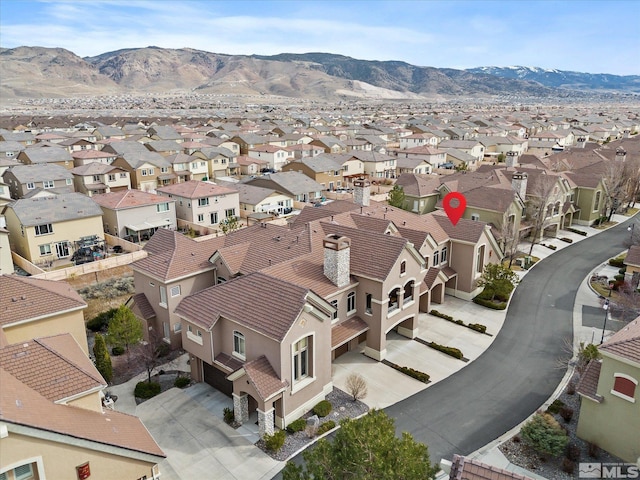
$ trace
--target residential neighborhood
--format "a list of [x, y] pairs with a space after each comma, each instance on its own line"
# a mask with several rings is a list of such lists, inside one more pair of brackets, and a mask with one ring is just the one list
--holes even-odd
[[[513, 108], [409, 114], [400, 109], [300, 112], [279, 108], [196, 117], [112, 118], [4, 119], [0, 139], [6, 157], [0, 165], [0, 253], [0, 370], [2, 386], [0, 478], [77, 478], [86, 470], [100, 478], [108, 471], [118, 478], [179, 479], [213, 467], [187, 461], [170, 441], [166, 414], [186, 391], [217, 402], [201, 419], [240, 453], [229, 454], [235, 468], [256, 468], [249, 478], [272, 478], [286, 463], [263, 444], [302, 421], [306, 424], [318, 405], [349, 389], [351, 375], [366, 379], [369, 395], [358, 399], [367, 409], [408, 407], [482, 360], [513, 326], [511, 304], [529, 292], [525, 280], [580, 244], [620, 232], [605, 251], [579, 256], [595, 277], [608, 259], [627, 254], [610, 273], [609, 295], [618, 279], [637, 293], [640, 231], [634, 232], [640, 183], [640, 112], [610, 107], [595, 115], [579, 106], [527, 111]], [[640, 456], [637, 398], [640, 303], [633, 320], [621, 321], [605, 309], [605, 326], [588, 324], [586, 312], [568, 344], [588, 341], [598, 353], [577, 377], [580, 418], [572, 421], [578, 437], [628, 464]], [[431, 461], [454, 479], [461, 472], [501, 472], [502, 478], [540, 478], [501, 454], [473, 456], [462, 447], [439, 458], [440, 446], [433, 444]], [[89, 329], [89, 322], [112, 309], [125, 308], [141, 334], [131, 345], [117, 343], [113, 332]], [[548, 396], [536, 400], [525, 416], [504, 420], [507, 427], [484, 443], [512, 440], [504, 435], [556, 399], [569, 380], [552, 377]], [[104, 334], [114, 367], [126, 362], [141, 368], [128, 378], [106, 379], [94, 346]], [[95, 295], [104, 307], [90, 314], [87, 288], [110, 278], [129, 282], [114, 306], [105, 293]], [[496, 268], [511, 272], [513, 283], [503, 301], [487, 295], [487, 273]], [[187, 379], [184, 391], [172, 385], [147, 400], [133, 391], [171, 373]], [[448, 218], [444, 199], [453, 192], [465, 198], [459, 221]], [[585, 287], [595, 309], [610, 305], [601, 293]], [[574, 367], [568, 360], [563, 368], [573, 381]], [[602, 343], [588, 337], [602, 328]], [[546, 322], [537, 332], [553, 335]], [[565, 286], [568, 292], [581, 291], [578, 284]], [[554, 316], [569, 323], [565, 311]]]

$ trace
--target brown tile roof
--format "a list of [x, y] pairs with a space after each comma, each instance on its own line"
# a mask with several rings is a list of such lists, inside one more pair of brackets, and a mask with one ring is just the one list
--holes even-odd
[[156, 315], [154, 310], [144, 293], [139, 293], [131, 296], [131, 302], [127, 302], [135, 314], [146, 320], [148, 320], [155, 317]]
[[165, 203], [171, 200], [166, 197], [133, 189], [95, 195], [91, 198], [101, 206], [113, 210]]
[[599, 347], [599, 351], [611, 353], [617, 356], [625, 358], [640, 365], [640, 316], [614, 334], [605, 342]]
[[[422, 232], [427, 232], [434, 239], [437, 244], [441, 244], [449, 239], [448, 235], [438, 222], [434, 220], [433, 214], [419, 215], [376, 202], [372, 202], [371, 206], [364, 209], [362, 214], [365, 215], [392, 220], [397, 227]], [[413, 242], [417, 249], [421, 247], [422, 243]]]
[[603, 399], [603, 397], [597, 394], [597, 389], [602, 363], [600, 360], [592, 360], [586, 368], [577, 386], [576, 390], [579, 394], [589, 398], [600, 403]]
[[450, 238], [452, 239], [476, 243], [479, 241], [485, 229], [486, 223], [463, 218], [454, 226], [443, 211], [433, 212], [433, 217], [447, 233]]
[[[213, 286], [184, 298], [174, 312], [194, 323], [210, 330], [221, 316], [252, 329], [276, 341], [281, 341], [300, 314], [310, 290], [261, 273], [258, 272], [242, 276], [225, 283]], [[274, 299], [277, 295], [278, 299], [277, 315], [273, 309]]]
[[332, 325], [331, 336], [331, 343], [332, 349], [334, 349], [363, 333], [369, 330], [369, 326], [358, 316], [354, 316], [338, 324]]
[[0, 275], [0, 325], [8, 325], [27, 320], [55, 315], [61, 312], [85, 308], [86, 304], [77, 292], [66, 282], [37, 279], [12, 275]]
[[635, 245], [630, 247], [626, 257], [623, 263], [626, 265], [640, 266], [640, 246]]
[[236, 194], [238, 192], [231, 188], [221, 186], [213, 183], [196, 180], [192, 180], [188, 181], [158, 188], [157, 190], [164, 193], [192, 199], [209, 197], [232, 194]]
[[262, 355], [255, 360], [245, 363], [243, 367], [247, 376], [249, 377], [249, 381], [256, 389], [262, 400], [265, 400], [285, 389], [289, 385], [287, 381], [282, 381], [278, 376], [271, 365], [266, 356]]
[[144, 248], [150, 255], [131, 264], [134, 269], [165, 281], [178, 278], [201, 271], [215, 268], [208, 260], [218, 246], [223, 246], [224, 238], [216, 237], [199, 242], [174, 231], [163, 229], [158, 229]]
[[440, 274], [440, 269], [435, 267], [430, 267], [427, 272], [424, 278], [424, 281], [421, 286], [421, 292], [423, 292], [431, 289], [435, 283], [438, 278], [439, 272]]
[[532, 477], [523, 476], [519, 474], [486, 464], [474, 459], [466, 458], [454, 453], [450, 475], [450, 480], [533, 480]]
[[225, 353], [220, 353], [213, 359], [216, 363], [220, 364], [232, 372], [234, 372], [243, 367], [243, 362]]
[[468, 191], [464, 193], [467, 203], [467, 208], [474, 207], [487, 210], [505, 213], [510, 206], [516, 201], [516, 193], [509, 185], [505, 188], [500, 188], [497, 186], [482, 186]]
[[23, 383], [0, 366], [0, 421], [8, 423], [26, 426], [45, 431], [54, 432], [74, 438], [83, 439], [101, 444], [114, 446], [159, 457], [165, 456], [153, 438], [139, 419], [135, 417], [107, 409], [102, 413], [69, 405], [55, 404], [33, 389]]
[[404, 173], [399, 176], [395, 184], [402, 186], [405, 194], [413, 196], [423, 197], [425, 196], [439, 194], [438, 190], [437, 190], [441, 183], [441, 181], [439, 177], [431, 175], [424, 175], [409, 173]]
[[106, 383], [88, 358], [82, 351], [73, 337], [69, 334], [62, 334], [57, 336], [31, 340], [17, 344], [10, 345], [0, 349], [0, 367], [7, 371], [21, 382], [51, 401], [56, 401], [102, 387], [106, 387]]

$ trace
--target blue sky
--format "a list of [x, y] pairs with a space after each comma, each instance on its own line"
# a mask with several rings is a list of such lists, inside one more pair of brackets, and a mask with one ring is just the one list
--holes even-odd
[[155, 46], [170, 48], [188, 47], [217, 53], [274, 55], [280, 53], [329, 52], [367, 60], [401, 60], [415, 65], [454, 68], [520, 65], [595, 73], [640, 74], [639, 34], [640, 2], [636, 0], [618, 1], [533, 1], [521, 0], [485, 1], [391, 1], [357, 0], [336, 2], [315, 0], [297, 1], [229, 1], [111, 0], [39, 1], [1, 0], [0, 5], [0, 46], [10, 48], [23, 45], [65, 48], [81, 56], [91, 56], [124, 48]]

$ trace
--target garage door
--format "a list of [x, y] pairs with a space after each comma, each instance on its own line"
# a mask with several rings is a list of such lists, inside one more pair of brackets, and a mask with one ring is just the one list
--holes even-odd
[[225, 394], [231, 397], [233, 390], [233, 383], [225, 378], [227, 374], [213, 366], [203, 362], [204, 381], [208, 384], [219, 390]]

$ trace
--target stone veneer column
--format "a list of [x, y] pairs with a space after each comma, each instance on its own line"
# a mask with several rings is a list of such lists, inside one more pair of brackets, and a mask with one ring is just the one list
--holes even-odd
[[272, 408], [263, 413], [260, 409], [257, 409], [258, 414], [258, 418], [259, 430], [260, 437], [264, 437], [265, 434], [273, 435], [274, 431], [274, 409]]
[[248, 401], [248, 394], [238, 395], [234, 393], [232, 394], [233, 398], [234, 412], [235, 421], [241, 424], [245, 423], [249, 420]]

